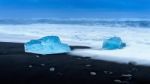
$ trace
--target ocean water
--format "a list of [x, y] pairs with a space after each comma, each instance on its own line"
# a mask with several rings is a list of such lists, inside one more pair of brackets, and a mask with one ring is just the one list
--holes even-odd
[[[0, 41], [5, 42], [19, 42], [24, 43], [32, 39], [36, 39], [44, 36], [51, 35], [56, 35], [60, 37], [62, 41], [63, 42], [67, 43], [70, 45], [83, 46], [87, 46], [92, 48], [90, 49], [80, 49], [74, 50], [69, 53], [70, 54], [86, 57], [90, 57], [94, 59], [97, 59], [111, 61], [122, 63], [136, 62], [137, 64], [142, 65], [150, 65], [150, 20], [148, 19], [58, 19], [53, 19], [23, 19], [1, 19], [0, 22]], [[125, 48], [116, 50], [103, 50], [101, 49], [103, 40], [113, 36], [117, 36], [122, 38], [122, 40], [128, 45]]]

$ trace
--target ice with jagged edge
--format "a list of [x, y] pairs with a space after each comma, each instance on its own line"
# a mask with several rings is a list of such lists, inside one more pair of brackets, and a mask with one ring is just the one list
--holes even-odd
[[69, 52], [71, 50], [69, 46], [67, 44], [61, 43], [61, 42], [58, 36], [48, 36], [44, 37], [40, 38], [42, 39], [32, 40], [24, 44], [25, 50], [25, 52], [33, 53], [40, 54], [51, 54], [62, 53]]
[[120, 37], [112, 37], [108, 39], [105, 39], [103, 43], [102, 48], [108, 50], [121, 49], [125, 47], [127, 45], [123, 42], [122, 41]]

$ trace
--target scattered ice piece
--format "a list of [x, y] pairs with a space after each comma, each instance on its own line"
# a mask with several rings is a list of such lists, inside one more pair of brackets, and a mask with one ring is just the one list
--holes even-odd
[[41, 66], [45, 66], [45, 64], [41, 64]]
[[39, 55], [36, 55], [37, 58], [39, 58]]
[[113, 81], [117, 83], [122, 83], [122, 81], [118, 79], [117, 79]]
[[91, 75], [95, 76], [96, 74], [96, 72], [90, 72]]
[[27, 67], [31, 68], [34, 66], [30, 65]]
[[123, 77], [132, 77], [132, 75], [130, 74], [122, 74]]
[[130, 74], [124, 74], [120, 75], [123, 76], [121, 77], [127, 80], [131, 80], [132, 79], [132, 75]]
[[24, 44], [25, 50], [25, 52], [33, 53], [47, 55], [45, 54], [50, 54], [63, 53], [71, 51], [70, 47], [66, 44], [62, 43], [61, 42], [58, 36], [48, 36], [44, 37], [40, 38], [42, 39], [32, 40]]
[[52, 67], [49, 69], [51, 72], [55, 71], [55, 69], [56, 68]]
[[122, 84], [130, 84], [129, 81], [122, 81]]
[[103, 43], [102, 48], [107, 50], [120, 49], [126, 46], [126, 44], [122, 42], [121, 38], [119, 37], [112, 37], [108, 39], [105, 39]]
[[114, 72], [108, 71], [104, 71], [105, 74], [112, 74]]
[[76, 58], [79, 60], [81, 60], [81, 58]]
[[92, 65], [88, 64], [84, 66], [89, 67]]

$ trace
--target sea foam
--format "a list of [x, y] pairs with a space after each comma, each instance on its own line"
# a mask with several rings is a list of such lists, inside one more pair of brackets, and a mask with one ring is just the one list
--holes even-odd
[[[59, 36], [62, 40], [62, 42], [64, 42], [70, 45], [84, 46], [88, 46], [92, 48], [91, 49], [79, 50], [75, 50], [70, 53], [70, 54], [82, 56], [86, 56], [96, 59], [111, 61], [125, 63], [129, 63], [127, 62], [133, 61], [137, 62], [137, 64], [144, 64], [150, 65], [150, 28], [134, 27], [121, 27], [117, 26], [117, 27], [112, 26], [94, 25], [65, 24], [26, 24], [12, 25], [8, 25], [2, 24], [4, 25], [0, 25], [0, 41], [9, 42], [27, 42], [32, 39], [36, 39], [44, 36], [53, 35]], [[110, 51], [106, 50], [101, 50], [102, 44], [104, 39], [111, 37], [114, 37], [112, 36], [117, 36], [122, 38], [124, 43], [128, 46], [120, 50], [114, 50]]]

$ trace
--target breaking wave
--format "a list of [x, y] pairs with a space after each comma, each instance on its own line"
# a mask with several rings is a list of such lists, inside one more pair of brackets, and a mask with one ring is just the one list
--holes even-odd
[[85, 18], [75, 19], [74, 18], [66, 19], [53, 18], [49, 19], [37, 18], [39, 19], [0, 19], [0, 24], [11, 24], [15, 25], [22, 24], [42, 24], [40, 23], [45, 24], [65, 24], [80, 25], [100, 25], [104, 26], [119, 27], [138, 27], [149, 28], [150, 26], [150, 20], [148, 19], [89, 19]]

